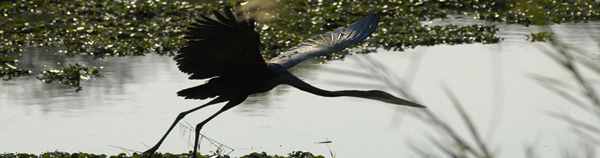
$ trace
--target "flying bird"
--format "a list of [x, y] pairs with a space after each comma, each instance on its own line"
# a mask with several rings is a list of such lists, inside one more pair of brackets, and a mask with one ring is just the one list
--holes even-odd
[[174, 58], [182, 72], [189, 74], [189, 79], [209, 79], [204, 84], [178, 91], [177, 95], [190, 99], [200, 99], [215, 98], [205, 104], [180, 113], [158, 143], [143, 153], [143, 157], [150, 157], [159, 147], [177, 123], [188, 114], [213, 104], [227, 102], [221, 109], [203, 121], [196, 125], [193, 157], [196, 157], [199, 136], [201, 128], [208, 122], [220, 114], [240, 104], [250, 95], [269, 91], [281, 84], [286, 84], [306, 92], [325, 97], [356, 97], [380, 101], [392, 104], [422, 108], [426, 106], [402, 99], [380, 90], [371, 90], [367, 91], [355, 90], [328, 91], [313, 86], [303, 81], [287, 71], [287, 69], [305, 60], [341, 51], [350, 46], [357, 44], [372, 34], [378, 25], [381, 13], [371, 13], [365, 18], [348, 26], [347, 28], [341, 27], [333, 31], [312, 37], [267, 62], [262, 56], [259, 48], [260, 40], [259, 35], [255, 30], [254, 18], [241, 18], [244, 14], [232, 12], [231, 7], [225, 6], [222, 13], [213, 10], [214, 19], [204, 16], [192, 23], [185, 33], [184, 38], [186, 42]]

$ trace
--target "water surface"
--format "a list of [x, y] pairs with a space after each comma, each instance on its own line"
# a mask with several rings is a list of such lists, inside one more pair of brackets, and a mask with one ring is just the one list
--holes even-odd
[[[574, 134], [567, 124], [547, 115], [548, 111], [559, 112], [585, 120], [592, 120], [590, 116], [575, 107], [531, 78], [532, 74], [541, 75], [570, 83], [575, 83], [571, 75], [541, 51], [549, 48], [547, 43], [533, 43], [526, 41], [526, 34], [540, 31], [535, 27], [528, 27], [499, 24], [504, 41], [499, 44], [444, 45], [411, 49], [401, 52], [392, 52], [381, 50], [374, 54], [349, 56], [343, 61], [332, 61], [325, 64], [306, 62], [295, 67], [290, 71], [302, 79], [318, 87], [330, 90], [351, 89], [381, 89], [392, 92], [398, 92], [370, 77], [355, 74], [372, 74], [363, 61], [366, 57], [374, 59], [391, 70], [390, 76], [396, 76], [410, 83], [411, 91], [432, 111], [446, 120], [464, 136], [468, 136], [467, 130], [443, 90], [441, 85], [447, 85], [459, 99], [492, 149], [501, 157], [523, 157], [525, 146], [532, 145], [541, 157], [557, 157], [563, 149], [573, 149], [581, 144], [579, 137]], [[21, 59], [22, 65], [44, 65], [54, 67], [77, 62], [90, 66], [104, 66], [103, 77], [83, 82], [84, 90], [78, 93], [60, 84], [47, 84], [37, 81], [34, 76], [0, 82], [0, 152], [17, 152], [38, 153], [57, 150], [61, 151], [115, 154], [130, 150], [143, 151], [156, 142], [178, 113], [195, 107], [208, 101], [186, 100], [175, 95], [177, 91], [204, 82], [187, 80], [187, 75], [179, 72], [174, 61], [167, 56], [151, 55], [143, 57], [119, 57], [94, 60], [90, 57], [69, 57], [44, 55], [44, 51], [52, 51], [52, 48], [28, 48]], [[287, 86], [280, 86], [269, 92], [253, 96], [239, 106], [222, 114], [204, 127], [202, 133], [220, 143], [234, 149], [229, 155], [236, 156], [265, 151], [270, 154], [284, 155], [294, 150], [304, 150], [329, 157], [330, 150], [338, 157], [388, 157], [395, 154], [416, 157], [410, 146], [435, 151], [428, 139], [432, 136], [438, 138], [439, 132], [413, 117], [408, 113], [420, 111], [375, 101], [350, 98], [327, 98], [315, 96]], [[585, 50], [593, 59], [599, 56], [600, 49], [598, 39], [600, 23], [585, 24], [565, 24], [552, 27], [563, 40], [575, 47]], [[193, 139], [186, 127], [178, 125], [158, 151], [164, 152], [182, 153], [192, 149], [187, 141]], [[219, 109], [223, 104], [218, 104], [189, 115], [182, 121], [194, 125]], [[431, 25], [483, 23], [470, 20], [432, 21]], [[202, 153], [213, 152], [217, 149], [205, 140], [202, 144]], [[598, 81], [598, 75], [584, 69], [583, 73], [593, 81]], [[329, 139], [331, 144], [314, 144]]]

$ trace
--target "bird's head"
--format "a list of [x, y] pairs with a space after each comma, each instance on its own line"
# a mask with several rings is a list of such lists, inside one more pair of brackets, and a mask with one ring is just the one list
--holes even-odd
[[417, 103], [412, 102], [407, 100], [402, 99], [383, 91], [377, 90], [369, 90], [371, 91], [367, 91], [370, 95], [365, 97], [367, 98], [384, 102], [399, 105], [408, 106], [422, 108], [426, 108], [426, 107]]

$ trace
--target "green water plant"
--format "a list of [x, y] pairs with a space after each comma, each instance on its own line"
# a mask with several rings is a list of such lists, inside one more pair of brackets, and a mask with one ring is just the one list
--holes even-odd
[[14, 77], [19, 77], [24, 75], [28, 75], [32, 72], [29, 70], [23, 69], [15, 66], [18, 62], [18, 60], [7, 56], [5, 55], [1, 55], [0, 53], [0, 78], [2, 78], [4, 80], [9, 80]]
[[67, 67], [63, 67], [59, 69], [55, 69], [47, 70], [40, 72], [37, 77], [40, 80], [47, 83], [58, 82], [73, 88], [76, 88], [76, 91], [81, 91], [82, 87], [80, 83], [83, 80], [88, 80], [92, 78], [101, 76], [99, 72], [102, 67], [86, 67], [82, 65], [78, 64], [70, 65]]
[[553, 37], [553, 33], [544, 32], [541, 32], [537, 33], [532, 33], [528, 35], [526, 35], [527, 40], [531, 42], [545, 42], [553, 40], [552, 37]]
[[[0, 158], [141, 158], [141, 155], [138, 153], [129, 154], [121, 153], [116, 155], [98, 154], [78, 152], [73, 153], [56, 151], [54, 152], [46, 152], [38, 155], [34, 154], [26, 153], [6, 153], [0, 154]], [[260, 153], [251, 153], [247, 155], [242, 156], [239, 158], [324, 158], [323, 156], [317, 155], [316, 156], [309, 152], [301, 151], [293, 151], [286, 156], [270, 155], [264, 152]], [[179, 154], [169, 153], [155, 153], [152, 158], [186, 158], [191, 157], [191, 153], [183, 153]], [[199, 158], [230, 158], [230, 156], [208, 155], [199, 155]]]

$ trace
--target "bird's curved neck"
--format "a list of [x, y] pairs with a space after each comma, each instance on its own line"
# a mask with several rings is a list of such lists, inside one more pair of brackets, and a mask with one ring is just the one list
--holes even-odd
[[301, 80], [294, 76], [295, 80], [289, 80], [292, 82], [285, 83], [306, 92], [321, 96], [328, 97], [336, 97], [345, 96], [354, 97], [367, 98], [362, 95], [363, 93], [364, 95], [364, 91], [352, 90], [330, 91], [321, 89], [313, 86]]
[[274, 71], [277, 77], [269, 81], [268, 85], [269, 84], [277, 85], [278, 84], [285, 84], [290, 85], [303, 91], [311, 93], [317, 95], [327, 97], [337, 97], [344, 96], [361, 98], [375, 100], [393, 104], [424, 108], [425, 106], [406, 100], [396, 97], [386, 92], [375, 90], [362, 91], [358, 90], [352, 90], [330, 91], [324, 90], [313, 86], [301, 80], [286, 70], [282, 65], [270, 63], [269, 68]]
[[344, 96], [355, 97], [366, 98], [371, 99], [364, 95], [364, 91], [353, 90], [331, 91], [321, 89], [313, 86], [305, 82], [288, 72], [286, 69], [279, 65], [271, 65], [275, 67], [275, 71], [278, 75], [277, 80], [276, 78], [278, 84], [286, 84], [292, 86], [301, 90], [307, 92], [317, 95], [327, 97], [337, 97]]

